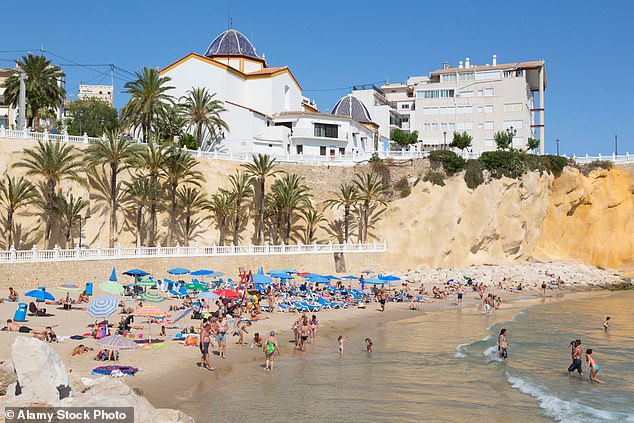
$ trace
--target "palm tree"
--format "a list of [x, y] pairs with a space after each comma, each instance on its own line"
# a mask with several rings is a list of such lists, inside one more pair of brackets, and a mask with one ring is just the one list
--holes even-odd
[[[19, 59], [17, 63], [18, 70], [23, 70], [27, 77], [25, 82], [26, 90], [26, 99], [31, 118], [28, 126], [34, 126], [36, 130], [39, 128], [40, 114], [42, 109], [54, 109], [61, 106], [66, 96], [65, 89], [61, 86], [60, 81], [66, 76], [59, 67], [54, 65], [42, 55], [34, 55], [29, 52], [28, 56], [24, 56]], [[5, 101], [15, 107], [18, 106], [20, 86], [18, 72], [16, 72], [5, 81], [5, 89], [4, 93]]]
[[33, 185], [22, 177], [17, 178], [12, 176], [6, 175], [4, 180], [0, 184], [0, 204], [6, 208], [7, 215], [5, 224], [6, 244], [7, 250], [13, 245], [14, 233], [14, 213], [20, 208], [35, 202], [37, 198], [37, 194]]
[[300, 213], [300, 217], [306, 224], [304, 233], [305, 237], [304, 241], [306, 244], [310, 244], [314, 241], [316, 232], [320, 224], [326, 220], [323, 214], [315, 209], [312, 205], [301, 209]]
[[119, 173], [126, 169], [137, 166], [141, 163], [141, 156], [143, 147], [131, 140], [122, 138], [118, 132], [114, 131], [109, 133], [107, 138], [92, 142], [86, 150], [87, 156], [87, 163], [92, 167], [100, 165], [104, 168], [110, 168], [110, 198], [109, 247], [113, 248], [116, 240], [117, 232], [117, 225], [116, 216], [120, 186], [118, 179]]
[[268, 155], [259, 154], [252, 157], [252, 162], [241, 165], [246, 169], [246, 173], [253, 178], [254, 182], [256, 182], [258, 187], [256, 202], [257, 202], [258, 222], [256, 243], [261, 244], [263, 235], [264, 221], [265, 197], [265, 184], [268, 177], [274, 177], [279, 171], [274, 169], [276, 168], [275, 159]]
[[359, 230], [360, 238], [360, 242], [366, 242], [368, 234], [368, 224], [370, 215], [377, 204], [385, 205], [387, 203], [382, 199], [386, 189], [379, 177], [372, 173], [364, 173], [362, 174], [357, 174], [354, 182], [358, 198], [358, 206], [360, 214], [361, 226]]
[[130, 182], [125, 182], [125, 191], [136, 208], [136, 245], [138, 248], [141, 244], [141, 231], [143, 224], [143, 211], [146, 206], [160, 196], [161, 188], [157, 181], [153, 181], [149, 176], [141, 176], [140, 177], [136, 177]]
[[226, 191], [222, 191], [217, 194], [213, 195], [210, 202], [207, 207], [215, 216], [219, 230], [219, 245], [224, 246], [226, 235], [227, 218], [230, 216], [234, 209], [234, 195]]
[[202, 173], [193, 168], [198, 165], [198, 161], [185, 151], [175, 147], [168, 147], [161, 175], [165, 178], [168, 193], [169, 203], [169, 221], [167, 231], [167, 245], [172, 245], [174, 228], [176, 219], [177, 193], [180, 184], [191, 184], [197, 186], [204, 180]]
[[[161, 176], [165, 161], [165, 148], [155, 142], [150, 141], [141, 156], [141, 158], [143, 169], [154, 185], [159, 185], [159, 177]], [[155, 241], [156, 236], [157, 204], [159, 196], [158, 195], [150, 199], [150, 226], [147, 232], [146, 243], [148, 247], [153, 246]]]
[[231, 193], [233, 200], [234, 226], [233, 239], [233, 245], [238, 245], [239, 239], [239, 233], [242, 216], [244, 209], [244, 203], [246, 199], [253, 196], [252, 177], [245, 172], [236, 171], [236, 173], [229, 176], [230, 188], [229, 192]]
[[124, 85], [125, 92], [130, 95], [130, 99], [121, 111], [121, 121], [128, 125], [141, 127], [144, 141], [148, 143], [150, 132], [160, 118], [164, 116], [167, 112], [169, 104], [173, 103], [173, 97], [165, 92], [175, 88], [167, 85], [171, 78], [167, 77], [161, 77], [157, 69], [144, 67], [142, 71], [135, 72], [136, 76], [135, 80], [128, 82]]
[[43, 178], [45, 183], [45, 191], [43, 194], [45, 201], [45, 217], [46, 221], [45, 232], [45, 239], [47, 246], [50, 239], [54, 207], [55, 189], [57, 184], [64, 180], [73, 180], [83, 183], [83, 180], [78, 173], [83, 169], [83, 164], [80, 159], [73, 146], [68, 144], [50, 141], [47, 142], [39, 141], [36, 147], [24, 150], [25, 157], [16, 163], [14, 167], [26, 169], [26, 176], [39, 176]]
[[344, 183], [339, 186], [339, 191], [335, 193], [333, 197], [326, 200], [325, 203], [326, 207], [338, 209], [342, 207], [344, 208], [344, 242], [347, 243], [349, 239], [350, 219], [350, 212], [352, 207], [354, 207], [358, 200], [358, 195], [357, 188], [353, 185], [348, 183]]
[[184, 245], [189, 247], [189, 241], [191, 229], [191, 217], [200, 210], [205, 208], [208, 206], [209, 202], [204, 194], [198, 189], [194, 187], [181, 187], [177, 194], [179, 208], [184, 212], [185, 216], [184, 239]]
[[213, 138], [217, 137], [218, 133], [223, 129], [228, 131], [229, 128], [227, 124], [220, 116], [220, 114], [227, 111], [224, 107], [222, 101], [213, 98], [216, 94], [210, 94], [206, 88], [194, 88], [186, 93], [188, 94], [180, 98], [181, 103], [180, 105], [185, 123], [188, 129], [195, 127], [195, 135], [198, 148], [201, 148], [203, 144], [203, 137], [206, 131]]
[[157, 129], [157, 138], [161, 141], [175, 142], [175, 136], [182, 137], [185, 125], [185, 121], [179, 109], [178, 105], [169, 105], [166, 110], [165, 114], [161, 116], [160, 120], [156, 123]]
[[55, 199], [55, 211], [60, 217], [65, 228], [65, 233], [66, 245], [71, 246], [72, 241], [71, 239], [72, 229], [81, 217], [82, 210], [88, 205], [87, 201], [80, 197], [76, 199], [71, 193], [68, 197], [62, 196], [57, 196]]
[[272, 194], [282, 216], [283, 228], [283, 239], [285, 244], [289, 244], [294, 211], [301, 208], [309, 203], [310, 196], [308, 187], [303, 182], [304, 178], [294, 174], [286, 174], [280, 179], [275, 181], [272, 187]]

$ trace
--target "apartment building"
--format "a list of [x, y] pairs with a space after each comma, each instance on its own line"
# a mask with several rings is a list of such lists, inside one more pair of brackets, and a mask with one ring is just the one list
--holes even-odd
[[82, 99], [95, 98], [105, 102], [112, 106], [114, 105], [114, 87], [110, 85], [94, 85], [80, 84], [79, 86], [78, 99]]
[[14, 71], [10, 69], [0, 69], [0, 126], [3, 126], [8, 129], [13, 129], [13, 125], [15, 120], [15, 111], [11, 105], [5, 100], [4, 93], [4, 82], [12, 75]]

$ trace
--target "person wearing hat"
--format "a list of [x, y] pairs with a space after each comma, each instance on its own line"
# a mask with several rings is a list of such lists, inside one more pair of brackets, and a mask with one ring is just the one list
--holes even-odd
[[272, 370], [274, 366], [274, 357], [276, 353], [279, 354], [279, 349], [277, 341], [275, 337], [275, 332], [271, 331], [269, 336], [263, 344], [263, 351], [265, 354], [266, 361], [265, 364], [265, 370]]

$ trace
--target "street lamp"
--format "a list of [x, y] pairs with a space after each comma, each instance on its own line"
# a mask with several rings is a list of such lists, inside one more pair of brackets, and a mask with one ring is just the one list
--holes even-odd
[[444, 141], [444, 149], [448, 148], [447, 147], [446, 139], [447, 133], [447, 131], [443, 131]]
[[559, 147], [560, 141], [557, 137], [556, 142], [556, 148], [557, 156], [559, 156]]
[[83, 248], [82, 247], [82, 217], [83, 216], [79, 215], [79, 249]]
[[616, 133], [614, 137], [615, 143], [615, 156], [619, 155], [618, 154], [618, 140], [617, 135]]
[[505, 130], [509, 138], [509, 143], [511, 148], [513, 145], [513, 138], [517, 133], [517, 129], [516, 129], [512, 126], [511, 126]]
[[83, 130], [82, 121], [83, 111], [80, 110], [79, 113], [79, 121], [80, 131], [79, 136], [82, 136], [83, 134]]

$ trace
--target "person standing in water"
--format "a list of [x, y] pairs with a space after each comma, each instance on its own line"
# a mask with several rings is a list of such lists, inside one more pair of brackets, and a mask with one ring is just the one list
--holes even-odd
[[378, 294], [379, 298], [379, 302], [381, 307], [381, 311], [384, 312], [385, 310], [387, 298], [387, 295], [384, 287], [381, 287]]
[[274, 366], [274, 358], [276, 353], [279, 354], [279, 349], [277, 341], [275, 337], [275, 332], [271, 331], [269, 336], [263, 344], [263, 351], [265, 354], [265, 370], [272, 370]]
[[507, 349], [510, 345], [507, 341], [506, 334], [508, 329], [502, 328], [498, 338], [498, 349], [500, 358], [503, 358], [505, 362], [508, 360], [508, 354]]
[[586, 367], [588, 367], [591, 369], [590, 378], [591, 381], [602, 384], [606, 383], [602, 381], [597, 378], [596, 377], [597, 372], [600, 370], [600, 366], [596, 364], [596, 363], [592, 355], [593, 351], [592, 349], [587, 349], [586, 352]]
[[581, 376], [582, 372], [582, 349], [580, 340], [575, 340], [570, 343], [571, 348], [572, 362], [568, 369], [569, 374], [571, 377], [576, 369]]
[[340, 356], [342, 356], [344, 351], [344, 343], [349, 340], [349, 337], [340, 335], [338, 338], [339, 348], [339, 352]]
[[603, 324], [604, 330], [605, 331], [607, 332], [609, 328], [610, 318], [611, 320], [610, 316], [607, 316], [606, 319]]

